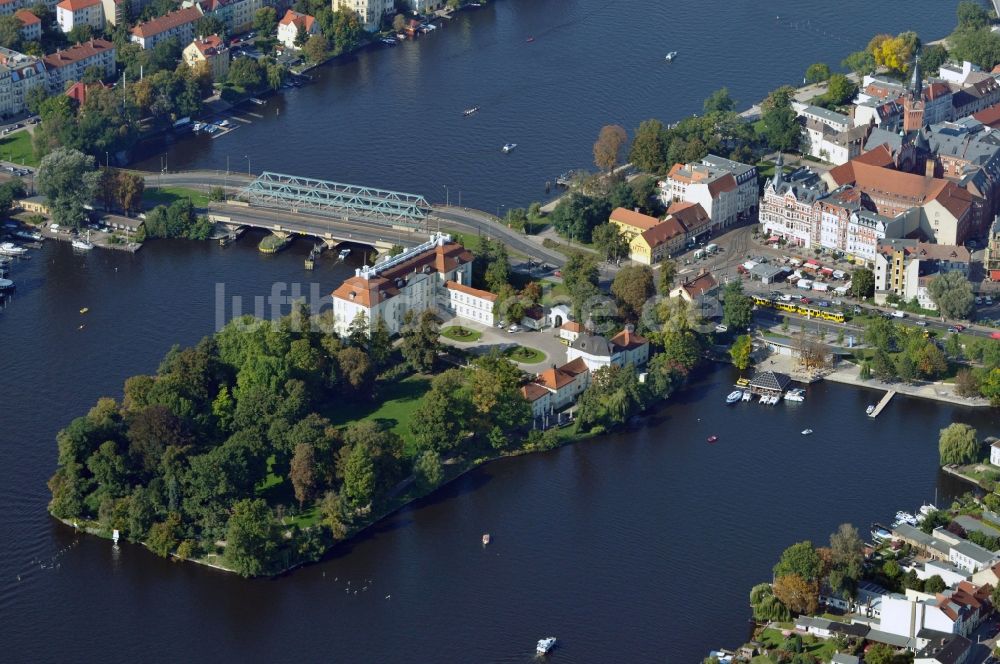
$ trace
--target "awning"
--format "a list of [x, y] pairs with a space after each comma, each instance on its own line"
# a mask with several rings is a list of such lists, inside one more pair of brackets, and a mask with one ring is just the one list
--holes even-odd
[[766, 240], [766, 243], [775, 243], [780, 241], [780, 238], [777, 236], [772, 236]]

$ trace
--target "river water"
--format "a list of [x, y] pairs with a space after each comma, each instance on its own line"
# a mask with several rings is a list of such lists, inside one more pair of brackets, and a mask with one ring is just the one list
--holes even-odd
[[[701, 110], [704, 97], [726, 85], [744, 109], [781, 84], [800, 84], [807, 65], [819, 61], [836, 66], [847, 53], [863, 48], [873, 33], [915, 29], [925, 40], [938, 39], [952, 30], [957, 0], [846, 0], [831, 3], [814, 0], [703, 0], [688, 3], [659, 0], [497, 0], [485, 8], [464, 12], [435, 32], [393, 48], [381, 47], [316, 70], [317, 83], [272, 98], [265, 107], [247, 105], [241, 117], [252, 122], [221, 138], [193, 137], [171, 146], [149, 146], [141, 166], [150, 170], [207, 167], [245, 172], [266, 170], [421, 194], [433, 202], [450, 200], [496, 213], [500, 206], [522, 206], [545, 196], [545, 183], [571, 168], [593, 167], [592, 146], [602, 125], [618, 123], [631, 133], [644, 118], [657, 117], [667, 123]], [[519, 145], [510, 155], [499, 150], [508, 141]], [[476, 115], [463, 118], [463, 109], [481, 106]], [[663, 60], [669, 50], [680, 54], [672, 64]]]
[[[7, 661], [108, 661], [273, 660], [368, 662], [528, 662], [536, 639], [553, 633], [562, 640], [553, 662], [699, 661], [711, 646], [738, 644], [746, 638], [747, 592], [767, 577], [780, 550], [800, 538], [822, 541], [843, 520], [863, 525], [938, 496], [941, 503], [966, 487], [937, 471], [936, 432], [951, 421], [970, 422], [984, 434], [997, 432], [997, 415], [897, 397], [875, 422], [863, 415], [877, 394], [835, 385], [813, 386], [805, 403], [771, 408], [721, 403], [734, 378], [727, 368], [708, 373], [641, 427], [545, 454], [503, 461], [471, 473], [334, 552], [329, 560], [275, 580], [245, 581], [204, 568], [166, 562], [131, 544], [114, 553], [106, 540], [77, 537], [45, 513], [58, 429], [105, 395], [119, 396], [126, 376], [152, 372], [172, 343], [192, 344], [215, 327], [217, 283], [246, 300], [269, 292], [273, 282], [315, 283], [327, 293], [353, 268], [325, 258], [313, 273], [303, 271], [304, 242], [273, 258], [257, 254], [252, 236], [224, 250], [207, 243], [154, 241], [136, 256], [101, 250], [75, 255], [66, 243], [50, 243], [13, 267], [18, 295], [0, 315], [0, 636]], [[705, 94], [726, 83], [740, 99], [753, 99], [818, 60], [834, 60], [865, 42], [869, 33], [915, 27], [935, 38], [948, 30], [953, 3], [922, 0], [876, 3], [725, 3], [713, 1], [679, 6], [654, 1], [508, 0], [463, 16], [428, 38], [321, 70], [321, 82], [293, 92], [283, 104], [282, 119], [256, 122], [223, 139], [173, 146], [170, 165], [217, 166], [252, 149], [255, 166], [427, 193], [446, 180], [472, 204], [522, 203], [541, 194], [540, 183], [563, 168], [587, 163], [591, 137], [608, 120], [631, 126], [646, 116], [674, 117], [696, 110]], [[524, 144], [504, 162], [494, 148], [508, 139]], [[462, 125], [458, 113], [475, 102], [483, 113]], [[857, 41], [819, 37], [810, 28], [854, 35]], [[665, 50], [682, 52], [673, 70], [661, 65]], [[793, 14], [800, 28], [773, 18]], [[493, 545], [480, 546], [483, 531], [493, 534]]]

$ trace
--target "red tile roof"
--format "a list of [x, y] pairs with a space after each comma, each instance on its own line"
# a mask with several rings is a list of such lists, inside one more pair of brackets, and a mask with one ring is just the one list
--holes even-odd
[[[985, 109], [971, 116], [985, 125], [995, 128], [1000, 127], [1000, 104], [996, 104]], [[1000, 64], [996, 67], [1000, 68]]]
[[180, 9], [138, 25], [131, 30], [134, 36], [145, 39], [159, 34], [185, 24], [197, 22], [203, 15], [199, 5], [192, 6]]
[[697, 275], [693, 279], [686, 280], [681, 284], [680, 288], [692, 298], [698, 297], [716, 288], [718, 284], [716, 280], [712, 274], [706, 271]]
[[545, 388], [534, 382], [529, 382], [521, 388], [522, 395], [530, 402], [533, 402], [551, 393]]
[[668, 209], [668, 215], [672, 216], [679, 220], [687, 232], [699, 231], [711, 223], [711, 219], [700, 203], [680, 202], [671, 205]]
[[295, 24], [296, 28], [302, 28], [309, 32], [313, 30], [315, 19], [313, 16], [306, 14], [302, 14], [289, 9], [279, 23], [282, 25]]
[[610, 339], [610, 342], [621, 349], [628, 350], [633, 350], [649, 343], [645, 338], [631, 330], [626, 328]]
[[115, 48], [112, 42], [102, 39], [93, 39], [89, 41], [75, 45], [65, 50], [61, 50], [43, 57], [43, 60], [48, 68], [58, 68], [70, 65], [95, 56], [108, 51], [114, 52]]
[[100, 4], [100, 0], [63, 0], [57, 4], [57, 8], [61, 8], [65, 11], [76, 12]]
[[581, 333], [584, 328], [580, 323], [573, 321], [566, 321], [560, 328], [570, 332]]
[[224, 47], [223, 40], [217, 35], [210, 35], [199, 39], [195, 39], [192, 43], [202, 55], [214, 55], [221, 51]]
[[679, 236], [682, 237], [686, 234], [686, 230], [679, 220], [673, 216], [669, 216], [654, 227], [642, 232], [641, 236], [652, 249], [666, 243]]
[[649, 230], [661, 222], [658, 219], [623, 207], [620, 207], [611, 212], [610, 221], [616, 221], [626, 225], [646, 230]]
[[485, 290], [478, 289], [452, 281], [447, 281], [445, 285], [447, 289], [453, 290], [493, 302], [497, 301], [497, 295]]
[[23, 26], [27, 26], [41, 23], [41, 21], [35, 14], [28, 10], [24, 9], [19, 9], [13, 15], [20, 20]]

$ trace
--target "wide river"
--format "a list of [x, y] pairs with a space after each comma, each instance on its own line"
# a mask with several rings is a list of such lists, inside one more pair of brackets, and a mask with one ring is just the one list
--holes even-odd
[[[107, 540], [77, 536], [45, 514], [57, 430], [103, 395], [118, 396], [127, 375], [152, 372], [172, 343], [191, 344], [214, 328], [216, 284], [246, 298], [267, 293], [274, 281], [316, 283], [329, 292], [351, 268], [325, 258], [314, 273], [303, 272], [304, 243], [276, 257], [260, 256], [251, 237], [227, 249], [186, 242], [152, 242], [137, 256], [101, 250], [78, 256], [65, 243], [50, 243], [13, 267], [19, 294], [0, 315], [0, 635], [7, 661], [159, 661], [530, 662], [536, 639], [551, 634], [561, 639], [553, 662], [699, 661], [711, 646], [740, 644], [747, 636], [747, 592], [767, 577], [778, 553], [794, 540], [824, 538], [844, 520], [860, 525], [966, 489], [937, 471], [936, 432], [951, 421], [970, 422], [984, 434], [997, 432], [997, 415], [898, 397], [875, 422], [862, 411], [878, 395], [835, 385], [813, 386], [803, 405], [722, 405], [734, 377], [724, 368], [709, 374], [655, 414], [648, 426], [560, 450], [491, 464], [403, 511], [320, 563], [275, 580], [249, 582], [194, 565], [174, 564], [128, 544], [115, 553]], [[255, 167], [416, 191], [434, 198], [445, 183], [472, 205], [521, 204], [541, 195], [544, 180], [571, 166], [587, 165], [592, 138], [607, 121], [631, 127], [647, 116], [675, 118], [698, 109], [704, 95], [725, 84], [745, 102], [797, 77], [812, 60], [834, 61], [865, 43], [870, 32], [914, 28], [933, 38], [948, 32], [955, 3], [935, 0], [759, 3], [566, 0], [508, 0], [462, 16], [432, 36], [321, 70], [319, 82], [266, 105], [267, 116], [221, 139], [171, 146], [169, 166], [222, 166], [249, 153]], [[508, 139], [522, 145], [505, 158], [496, 149]], [[473, 103], [484, 109], [466, 122], [459, 111]], [[673, 66], [661, 61], [668, 49], [682, 53]], [[485, 550], [478, 541], [485, 530], [495, 539]]]

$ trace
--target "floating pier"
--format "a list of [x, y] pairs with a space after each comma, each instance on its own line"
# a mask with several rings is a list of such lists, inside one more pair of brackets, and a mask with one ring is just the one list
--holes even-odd
[[896, 390], [890, 390], [886, 392], [886, 393], [876, 406], [874, 410], [869, 415], [870, 418], [876, 418], [888, 404], [892, 397], [896, 395]]

